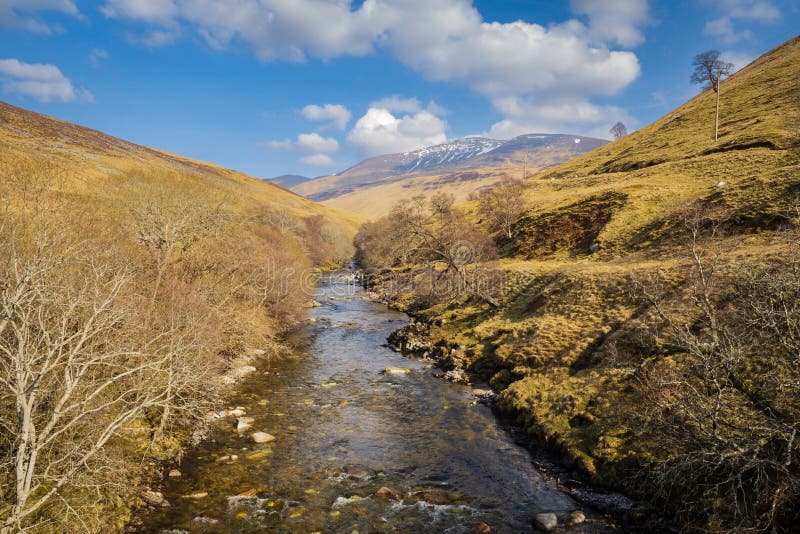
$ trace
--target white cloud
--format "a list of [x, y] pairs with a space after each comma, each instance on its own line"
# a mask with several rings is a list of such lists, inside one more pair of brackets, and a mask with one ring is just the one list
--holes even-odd
[[339, 142], [334, 138], [325, 138], [316, 133], [310, 133], [308, 134], [301, 134], [298, 136], [297, 147], [301, 150], [310, 152], [331, 153], [335, 153], [339, 151]]
[[10, 57], [9, 59], [0, 59], [0, 83], [4, 92], [20, 94], [31, 97], [42, 102], [51, 102], [55, 101], [68, 102], [80, 98], [89, 102], [93, 102], [93, 96], [86, 90], [76, 90], [70, 80], [64, 76], [57, 66], [49, 64], [34, 64], [24, 63]]
[[721, 13], [720, 17], [708, 21], [703, 29], [705, 34], [719, 39], [726, 44], [733, 44], [746, 40], [752, 40], [754, 35], [750, 29], [736, 29], [736, 22], [747, 22], [770, 23], [781, 19], [781, 12], [775, 5], [765, 0], [709, 0], [705, 0], [704, 3], [715, 8]]
[[37, 12], [60, 12], [76, 17], [81, 17], [80, 13], [73, 0], [0, 0], [0, 28], [18, 28], [35, 33], [50, 34], [58, 30], [35, 16]]
[[707, 22], [704, 28], [704, 33], [710, 36], [719, 38], [723, 42], [727, 44], [734, 44], [746, 40], [752, 40], [754, 36], [753, 32], [750, 30], [735, 31], [733, 23], [730, 17], [722, 17]]
[[370, 103], [370, 107], [385, 109], [391, 112], [398, 113], [417, 113], [421, 111], [426, 110], [434, 115], [445, 115], [447, 111], [432, 100], [424, 108], [417, 97], [405, 98], [399, 95], [392, 95]]
[[145, 45], [143, 46], [154, 48], [173, 44], [177, 39], [179, 35], [179, 30], [165, 30], [151, 29], [141, 33], [129, 33], [125, 35], [127, 39], [130, 43]]
[[98, 67], [102, 65], [104, 61], [110, 58], [110, 55], [107, 50], [99, 48], [93, 48], [89, 55], [89, 63], [94, 67]]
[[178, 6], [171, 0], [107, 0], [100, 10], [106, 17], [115, 18], [128, 18], [146, 22], [162, 24], [172, 24], [172, 19], [179, 14]]
[[[112, 0], [107, 0], [103, 10], [108, 16], [150, 23], [162, 28], [192, 30], [216, 50], [245, 45], [262, 61], [276, 60], [303, 61], [310, 56], [325, 59], [348, 55], [365, 55], [378, 48], [389, 51], [398, 59], [430, 80], [460, 83], [493, 100], [514, 97], [523, 98], [532, 104], [527, 107], [550, 106], [567, 98], [579, 103], [590, 102], [592, 97], [618, 94], [641, 74], [638, 59], [632, 51], [611, 49], [612, 44], [630, 48], [644, 41], [643, 27], [650, 23], [647, 0], [571, 0], [573, 12], [589, 22], [573, 19], [547, 26], [524, 21], [502, 23], [485, 21], [470, 0], [365, 0], [358, 5], [352, 0]], [[424, 107], [412, 99], [396, 97], [393, 102], [383, 101], [372, 107], [395, 113], [441, 115], [441, 108]]]
[[315, 154], [304, 157], [297, 160], [302, 164], [311, 166], [324, 167], [329, 167], [333, 166], [334, 162], [332, 158], [328, 154]]
[[571, 0], [570, 4], [574, 13], [588, 16], [590, 22], [589, 27], [589, 33], [593, 38], [602, 42], [615, 42], [622, 46], [631, 47], [643, 43], [645, 39], [641, 29], [645, 25], [650, 23], [648, 0]]
[[756, 56], [751, 54], [732, 51], [722, 51], [720, 57], [722, 60], [734, 64], [733, 72], [736, 72], [740, 70], [756, 59]]
[[312, 153], [335, 153], [339, 151], [340, 147], [338, 141], [334, 138], [327, 138], [315, 133], [306, 133], [298, 135], [297, 140], [268, 141], [262, 144], [266, 147], [273, 150], [298, 151]]
[[345, 129], [352, 116], [350, 111], [344, 106], [339, 104], [326, 104], [322, 106], [312, 104], [304, 107], [302, 113], [305, 118], [311, 121], [322, 122], [329, 122], [331, 126], [341, 130]]
[[506, 139], [529, 133], [580, 133], [602, 138], [608, 138], [608, 128], [618, 120], [628, 123], [636, 122], [622, 109], [615, 106], [598, 106], [588, 101], [566, 99], [542, 105], [523, 99], [513, 97], [494, 101], [495, 106], [506, 118], [492, 126], [489, 135], [495, 138]]
[[388, 110], [374, 107], [369, 109], [365, 115], [358, 120], [348, 136], [348, 141], [369, 156], [388, 153], [404, 152], [442, 143], [446, 141], [446, 123], [428, 111], [421, 111], [417, 113], [397, 117]]

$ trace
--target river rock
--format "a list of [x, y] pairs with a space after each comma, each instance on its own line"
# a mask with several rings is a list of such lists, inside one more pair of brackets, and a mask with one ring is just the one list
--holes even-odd
[[237, 419], [235, 430], [240, 433], [241, 433], [251, 428], [255, 420], [253, 417], [241, 417]]
[[183, 498], [194, 500], [198, 500], [206, 498], [208, 496], [208, 492], [196, 492], [196, 493], [184, 495]]
[[586, 517], [584, 513], [580, 510], [576, 510], [571, 513], [566, 520], [566, 524], [569, 526], [576, 526], [582, 524], [586, 521]]
[[376, 499], [384, 501], [401, 501], [403, 497], [401, 493], [391, 488], [383, 486], [374, 495]]
[[168, 476], [170, 478], [178, 478], [182, 476], [182, 474], [180, 470], [177, 469], [173, 469], [169, 471]]
[[464, 370], [459, 368], [447, 371], [443, 376], [444, 379], [451, 382], [465, 384], [470, 384], [469, 378]]
[[551, 532], [557, 527], [558, 523], [558, 519], [555, 513], [540, 513], [535, 516], [535, 521], [534, 521], [536, 528], [545, 532]]
[[245, 415], [246, 413], [245, 409], [242, 407], [237, 407], [235, 408], [227, 411], [226, 414], [227, 416], [240, 417]]
[[488, 534], [492, 532], [491, 526], [483, 522], [479, 522], [471, 526], [470, 531], [469, 529], [470, 534]]
[[571, 491], [571, 495], [577, 500], [603, 512], [617, 514], [628, 513], [632, 508], [634, 503], [627, 497], [618, 493], [600, 493], [580, 488], [576, 488]]
[[256, 432], [251, 435], [253, 442], [261, 444], [270, 442], [275, 441], [276, 438], [272, 435], [264, 432]]
[[141, 495], [142, 500], [147, 504], [154, 507], [170, 507], [169, 502], [166, 500], [161, 492], [150, 490], [145, 490]]
[[407, 375], [412, 372], [409, 368], [393, 367], [388, 367], [384, 369], [383, 373], [388, 376], [398, 376]]

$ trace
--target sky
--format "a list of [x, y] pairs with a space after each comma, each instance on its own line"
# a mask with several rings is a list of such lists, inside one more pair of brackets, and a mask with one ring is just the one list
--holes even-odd
[[0, 100], [93, 128], [127, 140], [229, 167], [264, 179], [283, 174], [318, 176], [339, 172], [365, 158], [381, 154], [408, 151], [462, 137], [478, 135], [505, 140], [525, 133], [563, 133], [609, 138], [609, 127], [620, 120], [632, 131], [655, 120], [699, 92], [689, 81], [693, 55], [714, 48], [738, 68], [799, 33], [800, 0], [97, 0], [0, 0]]

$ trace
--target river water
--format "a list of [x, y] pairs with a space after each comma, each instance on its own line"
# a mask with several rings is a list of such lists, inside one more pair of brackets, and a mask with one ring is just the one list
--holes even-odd
[[[254, 420], [252, 430], [240, 434], [233, 430], [233, 421], [183, 458], [180, 477], [166, 480], [164, 493], [171, 506], [147, 513], [142, 519], [141, 532], [394, 532], [471, 532], [479, 522], [492, 526], [493, 532], [529, 532], [537, 512], [555, 512], [562, 519], [582, 507], [544, 478], [532, 464], [530, 454], [499, 425], [488, 408], [475, 402], [469, 388], [433, 378], [425, 363], [399, 355], [384, 345], [389, 334], [409, 321], [407, 316], [367, 299], [346, 272], [324, 278], [314, 298], [323, 305], [314, 309], [305, 332], [304, 356], [266, 363], [237, 389], [230, 405], [243, 407]], [[573, 532], [610, 531], [609, 524], [583, 509], [590, 520]], [[262, 431], [276, 436], [273, 442], [257, 446], [250, 438], [250, 431]], [[402, 501], [379, 499], [373, 494], [387, 486], [402, 495]], [[410, 369], [410, 374], [390, 376], [381, 373], [388, 366]]]

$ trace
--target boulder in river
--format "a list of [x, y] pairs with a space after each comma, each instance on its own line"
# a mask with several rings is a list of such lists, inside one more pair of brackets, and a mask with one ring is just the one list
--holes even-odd
[[256, 432], [251, 435], [251, 439], [256, 443], [262, 444], [263, 443], [268, 443], [276, 440], [275, 436], [264, 432]]
[[384, 369], [383, 373], [388, 376], [398, 376], [410, 374], [412, 372], [409, 368], [393, 367], [388, 367]]
[[550, 532], [556, 529], [558, 523], [558, 519], [555, 513], [540, 513], [535, 516], [534, 524], [537, 528], [542, 531], [546, 532]]
[[385, 486], [378, 489], [374, 495], [376, 499], [384, 501], [401, 501], [403, 497], [401, 493], [391, 488]]
[[566, 525], [571, 526], [576, 526], [582, 524], [586, 521], [586, 517], [584, 513], [580, 510], [576, 510], [571, 513], [568, 517], [566, 521]]
[[469, 529], [470, 534], [488, 534], [492, 532], [491, 526], [484, 522], [480, 522], [471, 526], [470, 531]]

